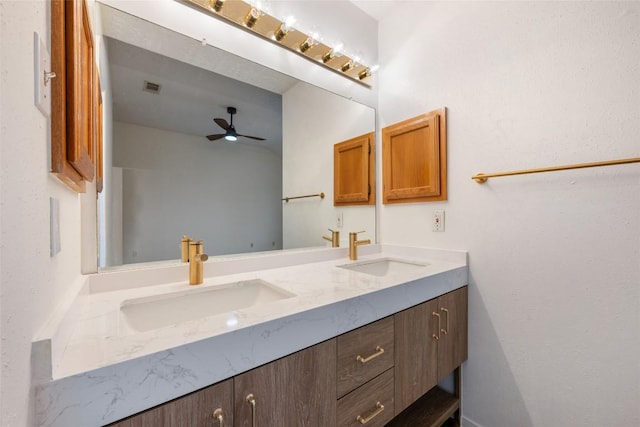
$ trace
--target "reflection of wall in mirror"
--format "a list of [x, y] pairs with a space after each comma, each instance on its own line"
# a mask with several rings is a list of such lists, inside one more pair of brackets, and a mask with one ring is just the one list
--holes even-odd
[[[283, 196], [292, 196], [325, 192], [325, 199], [313, 198], [295, 200], [283, 204], [283, 248], [291, 248], [326, 245], [321, 236], [328, 234], [327, 228], [336, 229], [338, 213], [344, 216], [340, 247], [348, 246], [348, 231], [367, 230], [361, 237], [375, 240], [375, 207], [369, 206], [333, 207], [333, 144], [373, 131], [375, 126], [375, 110], [369, 107], [330, 93], [305, 83], [299, 83], [283, 94], [283, 162], [288, 165], [283, 174]], [[299, 105], [305, 105], [305, 109], [300, 109]]]
[[179, 242], [182, 235], [204, 240], [206, 254], [215, 255], [281, 249], [281, 176], [282, 160], [270, 150], [251, 144], [228, 144], [220, 141], [212, 142], [202, 137], [114, 121], [114, 166], [122, 168], [123, 263], [130, 263], [175, 259], [179, 257]]

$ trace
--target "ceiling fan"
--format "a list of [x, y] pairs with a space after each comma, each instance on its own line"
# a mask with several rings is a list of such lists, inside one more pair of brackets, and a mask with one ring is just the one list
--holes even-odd
[[237, 111], [235, 107], [227, 107], [227, 111], [230, 115], [230, 125], [226, 120], [222, 118], [213, 118], [214, 122], [218, 124], [222, 128], [225, 130], [225, 133], [208, 135], [207, 138], [212, 141], [224, 138], [227, 141], [232, 142], [237, 141], [237, 137], [243, 137], [261, 141], [265, 140], [265, 138], [258, 137], [240, 134], [237, 133], [233, 124], [233, 116]]

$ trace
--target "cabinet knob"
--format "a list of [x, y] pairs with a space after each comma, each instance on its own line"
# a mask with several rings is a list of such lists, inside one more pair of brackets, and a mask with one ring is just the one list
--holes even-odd
[[443, 329], [440, 331], [446, 335], [449, 331], [449, 310], [446, 308], [441, 308], [441, 311], [445, 313], [446, 315], [446, 329]]
[[440, 314], [436, 312], [432, 312], [432, 315], [437, 317], [438, 321], [437, 330], [437, 334], [435, 333], [432, 334], [432, 337], [437, 340], [441, 339], [440, 338], [441, 330], [441, 318]]
[[223, 411], [221, 408], [217, 408], [213, 413], [213, 417], [219, 422], [219, 426], [222, 427], [224, 427], [224, 416]]
[[256, 401], [254, 395], [251, 393], [246, 396], [246, 401], [251, 405], [252, 419], [252, 427], [256, 427]]

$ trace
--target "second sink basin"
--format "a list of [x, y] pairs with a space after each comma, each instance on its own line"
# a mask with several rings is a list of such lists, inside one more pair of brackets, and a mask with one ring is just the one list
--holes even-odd
[[393, 274], [413, 272], [418, 272], [428, 266], [428, 263], [422, 263], [411, 261], [392, 258], [383, 258], [379, 259], [363, 261], [350, 264], [341, 265], [337, 267], [364, 273], [376, 276], [382, 277]]
[[254, 279], [220, 285], [186, 289], [181, 291], [126, 300], [121, 303], [121, 313], [129, 327], [139, 332], [152, 330], [188, 321], [202, 318], [292, 297], [295, 295], [260, 279]]

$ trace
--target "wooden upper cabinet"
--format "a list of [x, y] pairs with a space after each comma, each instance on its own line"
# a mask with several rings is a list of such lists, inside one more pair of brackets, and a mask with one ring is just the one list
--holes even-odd
[[442, 201], [447, 199], [446, 142], [446, 109], [442, 108], [389, 126], [382, 129], [383, 169], [383, 203], [402, 203], [415, 202]]
[[52, 70], [58, 75], [52, 82], [52, 153], [51, 164], [52, 172], [70, 187], [79, 192], [85, 192], [85, 181], [92, 181], [95, 176], [97, 126], [97, 114], [96, 70], [93, 39], [86, 0], [54, 0], [51, 4], [51, 18]]
[[374, 133], [369, 133], [338, 143], [334, 145], [334, 206], [359, 205], [375, 205], [374, 140]]

